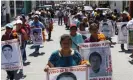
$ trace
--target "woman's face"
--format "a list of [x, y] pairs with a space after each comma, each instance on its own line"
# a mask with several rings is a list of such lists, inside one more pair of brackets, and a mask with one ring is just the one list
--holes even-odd
[[69, 77], [62, 77], [58, 80], [75, 80], [73, 78], [68, 76]]
[[62, 41], [61, 42], [61, 47], [64, 49], [70, 49], [71, 47], [72, 42], [71, 41], [68, 37], [66, 38]]
[[92, 36], [96, 37], [98, 32], [98, 29], [90, 29], [90, 32]]
[[7, 59], [11, 59], [12, 55], [12, 49], [8, 47], [6, 47], [3, 49], [3, 53], [6, 58]]

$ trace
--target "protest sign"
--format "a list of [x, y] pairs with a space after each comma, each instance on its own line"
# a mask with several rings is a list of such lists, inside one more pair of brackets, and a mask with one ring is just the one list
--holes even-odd
[[86, 39], [90, 37], [90, 35], [89, 31], [78, 31], [83, 37], [83, 39]]
[[118, 30], [118, 43], [121, 44], [127, 43], [127, 25], [126, 27], [127, 23], [128, 22], [117, 22]]
[[41, 28], [34, 28], [33, 30], [32, 28], [31, 34], [31, 38], [33, 42], [34, 45], [41, 45], [43, 43], [42, 30]]
[[2, 49], [1, 52], [2, 50], [1, 55], [1, 69], [8, 70], [13, 70], [22, 69], [23, 65], [22, 61], [22, 57], [20, 49], [18, 40], [17, 39], [13, 39], [13, 40], [2, 41], [1, 44]]
[[103, 21], [101, 21], [100, 24], [100, 29], [99, 27], [100, 32], [101, 32], [107, 37], [112, 37], [113, 35], [113, 26], [110, 20], [105, 22]]
[[128, 49], [133, 49], [133, 28], [129, 28], [128, 33]]
[[112, 78], [111, 79], [112, 75], [112, 67], [111, 58], [111, 54], [110, 50], [109, 43], [108, 41], [102, 41], [100, 42], [88, 43], [84, 43], [80, 44], [80, 53], [83, 59], [88, 60], [90, 62], [91, 66], [90, 68], [89, 66], [89, 73], [88, 75], [89, 79], [87, 80], [111, 80]]
[[84, 66], [78, 66], [68, 67], [64, 67], [50, 68], [47, 73], [47, 80], [88, 80], [87, 76], [88, 72], [88, 70], [87, 66], [83, 65]]

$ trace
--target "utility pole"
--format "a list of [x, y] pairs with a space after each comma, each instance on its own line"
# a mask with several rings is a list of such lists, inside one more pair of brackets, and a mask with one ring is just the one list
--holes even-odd
[[14, 18], [15, 18], [17, 13], [16, 10], [16, 0], [14, 0]]

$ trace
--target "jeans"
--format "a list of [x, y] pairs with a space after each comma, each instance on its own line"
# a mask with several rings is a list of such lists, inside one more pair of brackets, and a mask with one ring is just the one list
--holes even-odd
[[23, 61], [27, 60], [26, 51], [26, 47], [27, 41], [24, 41], [21, 46], [21, 50], [22, 56]]
[[121, 44], [121, 49], [124, 50], [124, 44]]
[[40, 45], [36, 45], [35, 48], [36, 46], [35, 51], [35, 52], [39, 52]]
[[51, 38], [51, 31], [49, 31], [48, 36], [48, 40], [52, 39]]
[[62, 26], [62, 17], [58, 17], [58, 25], [60, 25], [61, 24]]
[[13, 80], [15, 76], [15, 73], [17, 70], [13, 71], [6, 71], [8, 76], [10, 80]]

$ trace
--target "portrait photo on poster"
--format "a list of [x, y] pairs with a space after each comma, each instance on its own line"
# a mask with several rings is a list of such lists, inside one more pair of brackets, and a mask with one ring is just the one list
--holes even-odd
[[2, 52], [1, 57], [1, 67], [3, 68], [8, 65], [15, 66], [19, 66], [22, 61], [21, 59], [21, 55], [19, 54], [21, 54], [20, 49], [18, 46], [18, 41], [17, 43], [13, 42], [15, 43], [8, 44], [4, 44], [0, 47], [2, 48], [1, 51], [2, 51], [1, 54]]
[[121, 32], [123, 36], [123, 37], [127, 37], [127, 29], [126, 24], [125, 24], [121, 26]]
[[102, 32], [106, 35], [104, 36], [109, 36], [110, 38], [111, 34], [111, 31], [109, 26], [108, 23], [103, 23], [102, 28]]
[[42, 31], [39, 27], [38, 29], [33, 29], [32, 32], [32, 37], [31, 37], [33, 41], [33, 43], [41, 43], [43, 39], [42, 36]]
[[99, 48], [96, 49], [92, 51], [91, 52], [89, 55], [88, 59], [91, 65], [90, 70], [90, 77], [97, 77], [102, 76], [106, 76], [107, 72], [106, 74], [106, 64], [105, 66], [106, 60], [106, 51], [103, 51], [106, 49], [97, 49]]
[[58, 75], [56, 80], [77, 80], [77, 78], [75, 74], [71, 72], [66, 72], [62, 73]]

